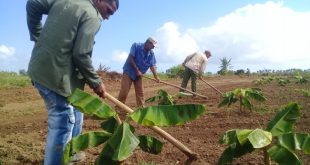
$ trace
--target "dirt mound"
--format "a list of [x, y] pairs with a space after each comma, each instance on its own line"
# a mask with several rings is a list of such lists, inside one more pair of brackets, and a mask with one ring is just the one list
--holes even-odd
[[99, 76], [100, 76], [103, 81], [120, 81], [122, 76], [122, 74], [115, 71], [99, 71], [97, 72]]

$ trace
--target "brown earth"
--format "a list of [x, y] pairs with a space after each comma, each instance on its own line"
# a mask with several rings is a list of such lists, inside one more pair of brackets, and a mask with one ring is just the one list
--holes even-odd
[[[198, 160], [191, 163], [195, 165], [216, 164], [221, 154], [227, 146], [219, 144], [218, 141], [226, 130], [238, 128], [265, 128], [269, 120], [272, 119], [277, 110], [289, 102], [297, 102], [303, 107], [302, 114], [297, 123], [295, 130], [299, 132], [309, 133], [310, 117], [310, 101], [309, 97], [305, 97], [294, 89], [309, 89], [309, 84], [302, 85], [291, 83], [285, 86], [280, 86], [274, 82], [270, 84], [259, 86], [268, 100], [264, 103], [255, 103], [255, 107], [253, 112], [248, 111], [240, 113], [236, 104], [229, 107], [218, 108], [217, 106], [221, 99], [219, 94], [203, 82], [198, 80], [198, 93], [205, 95], [209, 98], [207, 99], [187, 97], [176, 98], [177, 104], [194, 103], [205, 104], [207, 108], [206, 114], [201, 117], [182, 126], [162, 128], [198, 155]], [[0, 89], [0, 164], [6, 165], [21, 164], [42, 164], [44, 153], [44, 146], [47, 129], [47, 114], [42, 100], [35, 89], [31, 87], [26, 87], [22, 88], [10, 88]], [[165, 144], [162, 152], [158, 155], [153, 155], [145, 153], [138, 148], [134, 153], [124, 164], [143, 164], [143, 163], [168, 165], [173, 164], [186, 164], [187, 156], [177, 148], [154, 132], [150, 129], [136, 125], [136, 134], [150, 134], [162, 140]], [[255, 87], [252, 82], [256, 77], [243, 77], [231, 76], [229, 77], [214, 77], [205, 79], [211, 84], [223, 92], [227, 92], [239, 87], [243, 88], [250, 87]], [[165, 89], [169, 94], [173, 95], [178, 93], [178, 89], [162, 84], [158, 84], [150, 80], [144, 80], [145, 99], [155, 95], [158, 89]], [[234, 160], [233, 164], [263, 164], [262, 152], [255, 152]], [[106, 87], [111, 95], [116, 96], [120, 89], [120, 75], [113, 75], [115, 76], [104, 79]], [[78, 164], [92, 164], [100, 152], [101, 147], [86, 150], [87, 160], [83, 163]], [[99, 122], [95, 121], [88, 117], [85, 117], [84, 132], [91, 130], [99, 129]], [[135, 105], [135, 100], [134, 91], [132, 88], [127, 101], [128, 106], [134, 109]], [[302, 153], [298, 153], [299, 157], [303, 160], [304, 164], [309, 164], [310, 160], [309, 156]], [[165, 81], [175, 85], [179, 85], [181, 81], [180, 79], [166, 80]]]

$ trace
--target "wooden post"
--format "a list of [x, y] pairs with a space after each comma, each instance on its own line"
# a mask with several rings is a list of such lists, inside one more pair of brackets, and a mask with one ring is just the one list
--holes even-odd
[[[161, 83], [175, 87], [188, 92], [195, 95], [199, 96], [205, 99], [208, 97], [203, 95], [202, 95], [195, 92], [193, 92], [189, 90], [176, 85], [166, 82], [165, 82], [161, 80], [160, 79], [160, 83]], [[145, 76], [142, 77], [144, 77], [151, 80], [156, 81], [155, 79]]]
[[[169, 134], [160, 128], [156, 126], [151, 126], [149, 127], [161, 136], [170, 142], [179, 149], [191, 159], [194, 160], [198, 159], [197, 158], [197, 154], [196, 154], [189, 149], [179, 141]], [[105, 95], [105, 99], [106, 98], [111, 101], [119, 107], [129, 113], [135, 112], [131, 108], [121, 102], [112, 96], [108, 93], [106, 91]]]

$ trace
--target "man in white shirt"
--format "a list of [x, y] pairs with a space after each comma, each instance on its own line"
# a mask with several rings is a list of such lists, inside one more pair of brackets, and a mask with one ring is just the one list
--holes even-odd
[[191, 88], [193, 92], [196, 92], [196, 86], [197, 74], [199, 79], [202, 79], [202, 75], [206, 67], [208, 59], [209, 57], [210, 59], [211, 55], [210, 51], [206, 50], [204, 53], [196, 52], [186, 57], [186, 58], [182, 64], [185, 68], [183, 79], [181, 86], [182, 88], [186, 88], [189, 80], [191, 77]]

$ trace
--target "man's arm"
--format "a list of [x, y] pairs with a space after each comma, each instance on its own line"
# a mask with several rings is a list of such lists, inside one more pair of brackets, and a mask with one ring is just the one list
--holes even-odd
[[199, 76], [198, 74], [199, 77], [197, 78], [202, 79], [202, 76], [207, 64], [207, 61], [203, 61], [200, 66], [199, 71]]
[[151, 66], [150, 69], [152, 72], [154, 77], [159, 84], [160, 81], [157, 74], [156, 69], [154, 66]]
[[41, 32], [42, 28], [42, 24], [41, 22], [43, 14], [48, 14], [51, 4], [52, 6], [52, 1], [42, 0], [28, 0], [26, 6], [27, 18], [27, 22], [28, 28], [30, 35], [30, 40], [36, 42]]
[[93, 90], [97, 95], [104, 98], [104, 95], [106, 91], [105, 87], [100, 77], [96, 72], [95, 68], [93, 67], [91, 58], [94, 42], [95, 35], [98, 31], [100, 27], [101, 21], [96, 18], [92, 18], [94, 19], [88, 19], [82, 23], [79, 27], [76, 39], [73, 50], [73, 54], [72, 59], [74, 63], [74, 65], [83, 76], [85, 78], [86, 82]]
[[188, 61], [192, 59], [195, 54], [194, 52], [194, 54], [188, 55], [182, 64], [184, 67], [185, 65]]
[[130, 63], [132, 67], [133, 67], [135, 71], [137, 76], [141, 77], [143, 74], [142, 73], [137, 66], [135, 62], [134, 58], [130, 53], [129, 57], [130, 59]]

